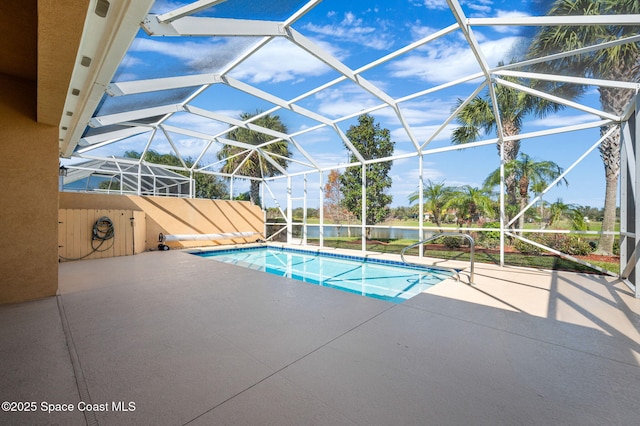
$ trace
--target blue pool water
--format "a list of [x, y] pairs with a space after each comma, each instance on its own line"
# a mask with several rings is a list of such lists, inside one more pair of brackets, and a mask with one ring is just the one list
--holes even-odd
[[219, 261], [319, 285], [393, 302], [400, 303], [450, 277], [451, 273], [424, 267], [411, 266], [396, 262], [340, 255], [319, 253], [292, 249], [256, 247], [193, 253], [197, 255]]

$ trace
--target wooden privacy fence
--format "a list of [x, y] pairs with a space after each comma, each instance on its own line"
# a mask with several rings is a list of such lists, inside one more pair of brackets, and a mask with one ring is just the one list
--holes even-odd
[[146, 224], [146, 214], [141, 211], [106, 209], [59, 209], [59, 236], [58, 241], [60, 261], [101, 258], [130, 255], [145, 252]]

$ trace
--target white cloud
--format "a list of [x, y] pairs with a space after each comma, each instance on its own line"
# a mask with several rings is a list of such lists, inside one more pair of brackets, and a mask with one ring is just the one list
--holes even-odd
[[140, 77], [140, 75], [135, 73], [129, 72], [124, 72], [122, 73], [117, 75], [115, 79], [112, 81], [118, 82], [122, 82], [138, 80]]
[[[463, 8], [467, 8], [476, 12], [488, 13], [492, 11], [493, 0], [471, 0], [467, 1], [463, 0], [460, 2]], [[423, 0], [419, 2], [414, 2], [415, 5], [423, 6], [430, 10], [445, 10], [449, 8], [446, 0]]]
[[296, 142], [302, 145], [303, 149], [304, 149], [308, 146], [322, 143], [325, 148], [331, 144], [336, 144], [341, 145], [342, 143], [333, 129], [329, 127], [323, 127], [307, 132], [295, 137]]
[[340, 168], [341, 164], [343, 166], [349, 163], [349, 154], [345, 148], [340, 151], [332, 152], [322, 152], [313, 154], [314, 159], [320, 167], [330, 167], [335, 166], [335, 168]]
[[[153, 40], [145, 38], [136, 39], [129, 52], [141, 54], [147, 53], [163, 55], [174, 58], [180, 61], [180, 66], [202, 73], [210, 73], [222, 71], [227, 65], [236, 59], [256, 41], [252, 38], [246, 37], [231, 37], [223, 39], [192, 39], [185, 41], [180, 39], [160, 40]], [[293, 49], [293, 45], [282, 39], [277, 39], [262, 48], [248, 59], [244, 64], [249, 63], [253, 67], [254, 75], [253, 81], [276, 81], [289, 80], [295, 77], [282, 78], [288, 72], [296, 72], [304, 74], [319, 75], [318, 69], [322, 67], [323, 73], [328, 67], [317, 60], [310, 60], [310, 55], [300, 49]], [[283, 68], [283, 63], [289, 65], [289, 71], [277, 72]], [[160, 62], [158, 66], [168, 66]], [[274, 78], [268, 75], [275, 74]], [[260, 79], [254, 76], [261, 75]]]
[[[510, 10], [512, 11], [501, 10], [497, 10], [497, 18], [518, 18], [530, 16], [529, 14], [519, 11]], [[491, 28], [498, 33], [509, 34], [516, 34], [520, 33], [521, 29], [520, 27], [510, 26], [495, 26]]]
[[318, 93], [314, 96], [317, 102], [317, 111], [325, 116], [336, 117], [343, 116], [358, 112], [382, 103], [382, 101], [360, 88], [352, 84], [342, 84]]
[[[279, 82], [297, 80], [307, 76], [318, 76], [331, 71], [328, 66], [307, 52], [297, 47], [285, 39], [280, 38], [274, 40], [254, 54], [233, 71], [231, 75], [236, 78], [254, 83], [267, 82]], [[332, 56], [340, 58], [343, 52], [325, 43], [318, 43], [323, 49], [329, 52]]]
[[166, 0], [156, 0], [152, 6], [151, 13], [160, 14], [169, 12], [178, 8], [185, 5], [178, 1]]
[[[434, 83], [444, 83], [474, 74], [480, 71], [479, 63], [467, 45], [438, 42], [428, 45], [407, 57], [389, 65], [393, 76], [400, 78], [414, 77], [426, 81]], [[522, 41], [522, 37], [507, 37], [502, 39], [489, 41], [480, 43], [480, 48], [491, 67], [502, 61], [509, 62], [510, 58], [504, 57], [511, 51], [513, 46]]]
[[521, 11], [511, 10], [498, 10], [496, 14], [498, 18], [512, 18], [517, 17], [517, 18], [530, 16], [529, 14]]
[[423, 6], [430, 10], [444, 10], [448, 9], [448, 5], [446, 1], [447, 0], [423, 0], [419, 2], [416, 2], [413, 4]]
[[439, 28], [430, 27], [421, 25], [420, 20], [414, 25], [412, 25], [410, 29], [412, 34], [415, 39], [421, 39], [431, 35], [439, 31]]
[[461, 2], [463, 5], [476, 12], [487, 13], [491, 12], [493, 3], [493, 1], [489, 0], [476, 0], [472, 1], [463, 1]]
[[130, 48], [128, 52], [146, 52], [162, 54], [180, 59], [186, 61], [191, 60], [198, 55], [203, 43], [198, 43], [191, 41], [170, 42], [161, 40], [142, 38], [137, 38]]
[[[428, 125], [426, 126], [411, 126], [411, 129], [418, 143], [421, 145], [431, 137], [432, 137], [441, 125]], [[410, 140], [408, 135], [402, 126], [391, 131], [391, 136], [393, 140], [399, 143], [402, 142], [409, 142]], [[451, 134], [456, 125], [449, 124], [435, 137], [434, 141], [449, 141], [451, 138]]]
[[[403, 116], [409, 124], [418, 142], [422, 143], [433, 134], [442, 122], [448, 118], [455, 101], [435, 98], [401, 103], [400, 108]], [[381, 101], [353, 87], [352, 88], [325, 90], [316, 96], [318, 103], [318, 111], [323, 114], [336, 117], [358, 112], [372, 106], [379, 105]], [[383, 127], [392, 129], [391, 134], [393, 140], [399, 143], [410, 142], [410, 138], [399, 122], [395, 111], [388, 107], [371, 112]], [[448, 140], [453, 126], [449, 125], [437, 136], [436, 140]]]
[[[183, 127], [192, 130], [212, 135], [229, 128], [228, 124], [217, 121], [189, 113], [177, 113], [164, 123], [179, 127]], [[217, 110], [216, 113], [227, 117], [236, 118], [242, 113], [240, 110]]]
[[451, 115], [451, 111], [457, 101], [451, 100], [435, 99], [430, 99], [406, 102], [401, 104], [401, 110], [404, 116], [411, 125], [414, 125], [426, 123], [440, 123], [447, 119]]
[[[412, 164], [407, 161], [395, 161], [390, 173], [393, 183], [390, 193], [394, 195], [392, 206], [405, 206], [409, 205], [409, 196], [418, 191], [419, 179], [419, 169], [417, 160], [414, 157]], [[433, 162], [425, 162], [423, 165], [423, 178], [425, 182], [429, 180], [439, 182], [445, 180], [445, 174], [438, 168], [438, 164]]]
[[[376, 27], [364, 24], [363, 19], [359, 18], [352, 12], [346, 12], [343, 17], [342, 21], [324, 25], [318, 25], [311, 23], [307, 24], [302, 28], [308, 31], [323, 36], [329, 36], [335, 40], [354, 43], [378, 50], [387, 49], [391, 47], [394, 42], [390, 35], [382, 32]], [[327, 16], [330, 18], [336, 17], [334, 13]], [[384, 24], [384, 22], [378, 21], [378, 25]]]
[[527, 122], [528, 125], [535, 127], [551, 128], [569, 126], [586, 123], [598, 121], [600, 120], [600, 118], [590, 114], [568, 115], [559, 115], [555, 115], [533, 120]]

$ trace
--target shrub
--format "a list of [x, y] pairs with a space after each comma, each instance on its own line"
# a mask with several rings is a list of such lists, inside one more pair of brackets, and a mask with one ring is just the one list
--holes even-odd
[[587, 255], [594, 251], [591, 246], [588, 241], [586, 241], [579, 237], [570, 235], [565, 237], [563, 244], [558, 250], [571, 255]]
[[456, 237], [446, 236], [441, 239], [445, 247], [449, 249], [456, 249], [461, 247], [462, 245], [462, 240], [460, 237]]
[[[483, 231], [479, 233], [478, 244], [486, 248], [491, 249], [499, 247], [500, 241], [500, 231]], [[481, 227], [486, 228], [495, 229], [500, 227], [500, 222], [487, 222]]]
[[[593, 247], [585, 240], [578, 236], [561, 234], [533, 234], [525, 236], [528, 239], [569, 255], [587, 255], [593, 251]], [[544, 250], [527, 243], [517, 240], [515, 246], [521, 253], [528, 254], [539, 254], [544, 251]]]
[[500, 247], [500, 239], [498, 238], [481, 238], [479, 244], [483, 247], [487, 249], [496, 249]]
[[514, 246], [520, 253], [525, 254], [530, 254], [537, 255], [541, 253], [542, 249], [538, 247], [525, 242], [518, 239], [516, 239]]

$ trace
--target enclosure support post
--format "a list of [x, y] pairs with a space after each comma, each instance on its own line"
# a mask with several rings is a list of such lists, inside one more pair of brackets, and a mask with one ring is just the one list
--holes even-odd
[[286, 219], [287, 223], [287, 244], [292, 244], [292, 181], [291, 176], [287, 176], [287, 209], [286, 213], [287, 215]]
[[638, 117], [640, 106], [640, 100], [636, 93], [635, 106], [635, 111], [624, 125], [629, 128], [629, 133], [631, 137], [631, 143], [634, 149], [635, 155], [635, 172], [633, 177], [635, 184], [633, 187], [633, 192], [630, 197], [633, 206], [633, 210], [628, 217], [632, 217], [634, 225], [633, 232], [634, 233], [633, 244], [628, 244], [628, 247], [631, 246], [635, 255], [632, 261], [630, 258], [627, 263], [633, 263], [633, 268], [632, 273], [628, 279], [633, 286], [636, 298], [640, 298], [640, 287], [639, 283], [640, 273], [640, 255], [637, 253], [640, 245], [640, 239], [638, 234], [640, 231], [640, 216], [638, 213], [638, 195], [640, 192], [640, 169], [638, 165], [640, 162], [640, 151], [638, 148], [638, 140], [640, 137], [640, 129], [638, 126]]
[[500, 267], [504, 267], [505, 243], [505, 234], [506, 230], [504, 228], [506, 222], [505, 219], [505, 193], [506, 189], [505, 185], [504, 154], [504, 141], [500, 140], [500, 174], [499, 197], [499, 218], [500, 228], [499, 247], [500, 245], [499, 263]]
[[629, 163], [629, 155], [633, 155], [633, 148], [624, 134], [624, 125], [621, 131], [620, 173], [620, 249], [619, 258], [621, 277], [625, 276], [624, 268], [628, 261], [630, 253], [628, 251], [630, 235], [629, 233], [628, 214], [630, 198], [629, 197], [629, 192], [633, 193], [629, 179], [629, 175], [633, 175], [629, 169], [633, 167], [633, 162]]
[[195, 198], [195, 182], [194, 177], [193, 170], [190, 170], [189, 193], [189, 198]]
[[319, 170], [319, 194], [320, 198], [319, 211], [319, 245], [322, 249], [324, 245], [323, 237], [324, 231], [323, 233], [324, 221], [324, 193], [323, 172]]
[[640, 288], [638, 284], [640, 272], [640, 255], [638, 251], [640, 247], [640, 239], [638, 233], [640, 226], [640, 217], [637, 210], [637, 195], [640, 191], [640, 170], [637, 166], [640, 162], [640, 153], [638, 149], [637, 142], [640, 137], [640, 128], [638, 128], [638, 111], [640, 107], [640, 102], [636, 95], [635, 104], [635, 110], [630, 116], [627, 122], [622, 124], [620, 133], [621, 141], [620, 190], [620, 277], [634, 292], [635, 298], [640, 298]]
[[362, 183], [361, 188], [361, 247], [362, 252], [366, 251], [366, 188], [367, 184], [366, 177], [366, 164], [362, 164], [362, 174], [361, 179]]
[[[424, 238], [424, 228], [423, 230], [424, 222], [424, 196], [423, 167], [424, 159], [422, 153], [420, 153], [419, 158], [419, 180], [418, 184], [419, 208], [419, 236], [418, 240], [423, 242]], [[424, 247], [421, 243], [419, 246], [419, 257], [424, 257]]]
[[305, 172], [304, 176], [303, 185], [303, 244], [306, 245], [307, 243], [307, 187], [307, 175]]

